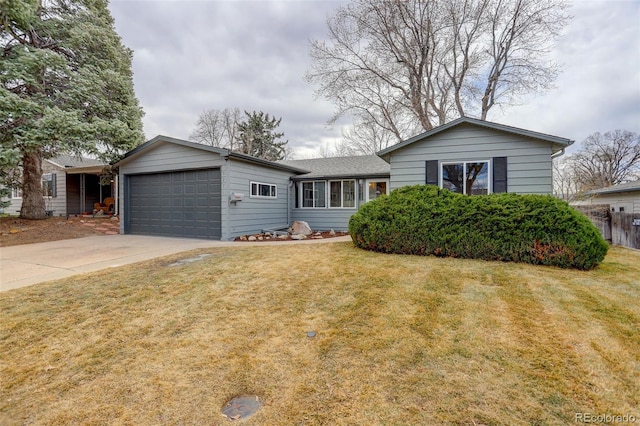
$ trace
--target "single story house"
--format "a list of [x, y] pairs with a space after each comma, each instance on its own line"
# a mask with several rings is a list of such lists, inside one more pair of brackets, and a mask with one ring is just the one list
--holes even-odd
[[[104, 182], [101, 178], [107, 165], [99, 160], [68, 155], [60, 155], [49, 159], [45, 159], [42, 164], [43, 174], [42, 178], [43, 196], [45, 200], [45, 208], [51, 215], [60, 216], [73, 215], [93, 212], [94, 203], [101, 202], [108, 197], [115, 197], [115, 182]], [[9, 206], [4, 209], [5, 213], [16, 214], [20, 212], [22, 205], [22, 191], [18, 188], [13, 188]]]
[[608, 204], [612, 212], [625, 212], [629, 213], [640, 214], [640, 180], [616, 185], [609, 187], [589, 191], [585, 193], [585, 197], [572, 203], [572, 204], [581, 206], [590, 205], [604, 205]]
[[227, 240], [242, 235], [286, 228], [295, 220], [305, 220], [316, 230], [346, 230], [349, 218], [363, 203], [405, 185], [432, 184], [465, 194], [478, 195], [499, 192], [552, 194], [552, 156], [561, 155], [572, 140], [471, 118], [463, 117], [380, 151], [375, 155], [272, 162], [223, 149], [159, 135], [129, 152], [118, 162], [122, 233], [206, 238]]

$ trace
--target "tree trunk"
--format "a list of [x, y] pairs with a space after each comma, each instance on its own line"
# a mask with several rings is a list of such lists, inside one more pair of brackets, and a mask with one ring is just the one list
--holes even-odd
[[23, 169], [23, 191], [22, 205], [20, 213], [20, 217], [24, 219], [43, 219], [46, 217], [44, 200], [41, 179], [42, 181], [42, 152], [38, 148], [35, 152], [25, 152], [22, 159]]

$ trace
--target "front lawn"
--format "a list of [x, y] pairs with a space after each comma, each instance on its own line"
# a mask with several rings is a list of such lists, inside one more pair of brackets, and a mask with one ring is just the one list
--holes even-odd
[[[0, 424], [209, 424], [232, 424], [219, 411], [232, 396], [247, 394], [258, 395], [264, 406], [243, 424], [363, 424], [372, 425], [403, 424], [573, 424], [577, 413], [635, 416], [640, 421], [640, 252], [614, 247], [597, 269], [587, 272], [509, 263], [381, 254], [355, 249], [350, 242], [314, 245], [222, 248], [197, 252], [210, 256], [178, 255], [31, 287], [0, 293]], [[307, 331], [317, 331], [316, 337], [308, 338]]]

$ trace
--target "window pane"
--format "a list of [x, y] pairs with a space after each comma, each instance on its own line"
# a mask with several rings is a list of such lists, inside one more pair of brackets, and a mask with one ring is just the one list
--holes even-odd
[[472, 163], [466, 163], [466, 194], [471, 195], [484, 195], [488, 194], [488, 162], [474, 162]]
[[271, 190], [271, 195], [272, 197], [276, 197], [277, 196], [276, 191], [276, 185], [272, 185], [270, 186]]
[[340, 181], [333, 181], [331, 182], [330, 183], [330, 207], [341, 207], [341, 188], [342, 182]]
[[267, 197], [271, 196], [270, 195], [270, 185], [262, 184], [259, 185], [260, 191], [260, 196]]
[[314, 207], [313, 198], [314, 200], [314, 196], [313, 182], [304, 182], [302, 183], [303, 193], [303, 207]]
[[463, 174], [464, 170], [463, 163], [456, 164], [442, 164], [442, 187], [451, 191], [459, 193], [463, 193]]
[[325, 195], [326, 191], [325, 188], [325, 182], [314, 182], [315, 186], [315, 195], [316, 199], [315, 206], [323, 208], [326, 207], [326, 199]]
[[355, 181], [351, 180], [349, 181], [343, 181], [343, 207], [355, 207]]
[[251, 195], [253, 196], [257, 196], [258, 194], [257, 185], [256, 183], [252, 183], [251, 186]]
[[387, 193], [387, 182], [369, 182], [368, 189], [368, 200], [372, 200], [378, 197]]
[[42, 177], [42, 181], [43, 195], [46, 196], [52, 196], [53, 194], [53, 189], [52, 185], [53, 181], [52, 174], [44, 174]]

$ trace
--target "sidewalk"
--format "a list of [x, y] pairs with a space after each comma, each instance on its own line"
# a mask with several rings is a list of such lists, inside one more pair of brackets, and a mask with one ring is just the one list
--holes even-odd
[[107, 235], [5, 247], [0, 247], [0, 291], [4, 291], [93, 271], [125, 265], [190, 250], [217, 247], [240, 247], [249, 246], [328, 243], [352, 240], [349, 236], [320, 240], [311, 240], [275, 242], [239, 242], [128, 235]]

